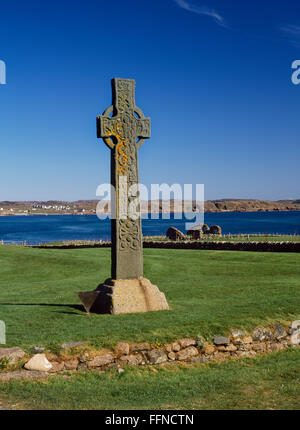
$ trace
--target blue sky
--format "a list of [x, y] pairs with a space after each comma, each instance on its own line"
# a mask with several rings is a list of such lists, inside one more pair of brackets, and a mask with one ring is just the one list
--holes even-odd
[[300, 86], [291, 84], [292, 62], [300, 58], [300, 3], [288, 0], [283, 1], [181, 0], [71, 0], [19, 1], [12, 0], [1, 5], [0, 26], [0, 59], [7, 63], [7, 85], [0, 85], [0, 139], [1, 145], [0, 200], [32, 200], [63, 199], [70, 200], [95, 198], [97, 185], [109, 181], [109, 150], [96, 135], [95, 119], [111, 102], [110, 78], [115, 77], [136, 79], [136, 103], [152, 121], [152, 137], [139, 149], [140, 178], [142, 183], [205, 183], [205, 199], [228, 198], [257, 198], [264, 199], [299, 198], [300, 120]]

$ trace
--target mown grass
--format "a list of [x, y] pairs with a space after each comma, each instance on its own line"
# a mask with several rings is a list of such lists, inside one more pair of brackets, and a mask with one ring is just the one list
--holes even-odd
[[250, 359], [229, 360], [222, 363], [212, 363], [207, 365], [156, 367], [158, 373], [154, 373], [150, 368], [127, 368], [124, 373], [119, 374], [114, 370], [107, 373], [91, 372], [81, 373], [68, 379], [64, 379], [60, 376], [51, 377], [48, 381], [11, 381], [0, 386], [0, 396], [7, 396], [15, 402], [21, 401], [23, 407], [37, 409], [186, 409], [300, 409], [300, 349], [297, 348]]
[[226, 334], [230, 328], [252, 329], [257, 326], [299, 319], [300, 287], [300, 254], [190, 250], [168, 250], [144, 249], [145, 275], [166, 294], [171, 310], [167, 311], [115, 316], [107, 315], [92, 315], [88, 318], [78, 306], [80, 302], [76, 292], [94, 289], [110, 275], [110, 250], [101, 248], [87, 249], [43, 249], [9, 246], [1, 246], [0, 251], [0, 320], [5, 321], [7, 330], [7, 346], [18, 345], [25, 348], [41, 345], [50, 346], [70, 341], [83, 340], [96, 347], [111, 346], [118, 341], [154, 341], [166, 342], [181, 337], [201, 334], [207, 339], [216, 334]]

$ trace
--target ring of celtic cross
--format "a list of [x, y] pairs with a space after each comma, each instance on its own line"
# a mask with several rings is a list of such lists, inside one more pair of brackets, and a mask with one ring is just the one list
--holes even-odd
[[[107, 117], [109, 118], [113, 112], [114, 108], [113, 105], [111, 105], [103, 112], [102, 116]], [[145, 119], [145, 115], [143, 114], [142, 110], [135, 106], [134, 110], [134, 114], [136, 114], [139, 120], [140, 119]], [[107, 146], [112, 149], [113, 149], [114, 145], [112, 141], [109, 137], [102, 137], [102, 138]], [[137, 148], [138, 148], [144, 144], [145, 138], [138, 138], [137, 143], [136, 141]]]

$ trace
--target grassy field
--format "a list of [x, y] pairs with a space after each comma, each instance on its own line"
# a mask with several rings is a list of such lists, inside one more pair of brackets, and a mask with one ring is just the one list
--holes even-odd
[[[110, 274], [110, 249], [101, 248], [79, 249], [44, 249], [8, 246], [0, 246], [0, 320], [5, 321], [7, 328], [7, 346], [20, 346], [30, 352], [30, 347], [42, 345], [52, 349], [65, 341], [87, 340], [92, 347], [111, 347], [118, 341], [156, 341], [165, 342], [186, 336], [202, 335], [208, 339], [217, 334], [227, 334], [230, 328], [252, 329], [260, 325], [269, 326], [276, 322], [285, 322], [300, 318], [299, 308], [300, 298], [300, 254], [185, 250], [165, 250], [145, 249], [144, 254], [145, 275], [166, 294], [171, 310], [151, 313], [113, 316], [107, 315], [94, 315], [87, 317], [81, 307], [76, 292], [82, 290], [92, 290]], [[29, 382], [14, 381], [0, 385], [0, 399], [7, 398], [21, 407], [39, 409], [208, 409], [299, 409], [300, 385], [299, 381], [300, 349], [293, 349], [249, 359], [229, 360], [223, 363], [158, 367], [155, 374], [150, 368], [128, 368], [121, 375], [112, 370], [107, 373], [91, 372], [80, 373], [67, 379], [54, 375], [49, 380]]]
[[24, 382], [16, 381], [0, 385], [0, 398], [8, 398], [17, 404], [17, 408], [50, 409], [182, 409], [300, 409], [300, 403], [300, 349], [294, 349], [249, 359], [229, 360], [222, 363], [213, 363], [204, 365], [190, 366], [185, 365], [177, 366], [156, 367], [156, 374], [149, 368], [127, 368], [124, 373], [119, 374], [115, 371], [110, 371], [104, 374], [97, 372], [80, 373], [67, 379], [57, 376], [52, 377], [47, 381]]
[[207, 338], [217, 334], [226, 334], [230, 328], [252, 329], [256, 326], [288, 321], [299, 318], [300, 288], [300, 254], [262, 253], [194, 250], [162, 250], [148, 249], [144, 250], [145, 275], [166, 294], [171, 310], [150, 313], [113, 316], [109, 315], [92, 315], [88, 318], [82, 310], [76, 292], [94, 289], [110, 275], [110, 249], [35, 249], [23, 247], [1, 246], [0, 251], [0, 319], [6, 322], [8, 347], [18, 345], [26, 348], [39, 345], [49, 346], [69, 341], [86, 340], [94, 346], [112, 346], [118, 341], [154, 341], [166, 342], [180, 337], [200, 334]]

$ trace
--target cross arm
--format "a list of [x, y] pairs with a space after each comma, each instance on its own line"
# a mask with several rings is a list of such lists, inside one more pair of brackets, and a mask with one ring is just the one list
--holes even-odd
[[115, 118], [108, 117], [103, 115], [101, 115], [97, 117], [97, 137], [99, 138], [103, 138], [104, 142], [111, 148], [113, 148], [114, 144], [111, 138], [114, 137], [112, 136], [117, 137], [118, 133], [117, 128], [118, 130], [118, 120]]
[[139, 148], [143, 144], [144, 140], [144, 139], [152, 137], [151, 136], [151, 122], [149, 117], [139, 118], [137, 121], [137, 127], [136, 131], [137, 133], [137, 137], [140, 139], [137, 144]]

